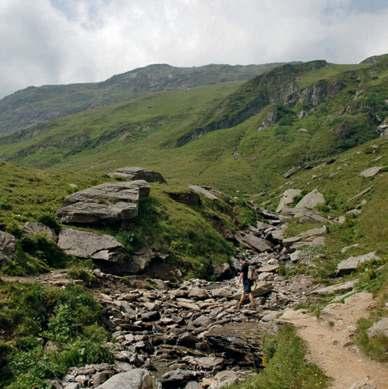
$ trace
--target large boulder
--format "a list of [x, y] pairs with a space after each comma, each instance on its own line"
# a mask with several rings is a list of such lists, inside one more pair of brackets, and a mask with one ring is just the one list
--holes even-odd
[[0, 264], [4, 261], [6, 261], [13, 257], [16, 251], [16, 240], [14, 236], [6, 232], [2, 231], [0, 231]]
[[271, 251], [272, 249], [272, 245], [268, 240], [258, 237], [251, 232], [245, 233], [246, 232], [241, 232], [236, 235], [236, 239], [242, 244], [247, 247], [251, 248], [261, 253], [262, 252]]
[[147, 197], [150, 191], [149, 184], [143, 180], [138, 181], [107, 183], [95, 186], [73, 194], [67, 197], [64, 202], [64, 207], [58, 210], [58, 215], [63, 223], [83, 225], [92, 225], [118, 223], [126, 222], [134, 218], [138, 215], [138, 208], [140, 200]]
[[295, 200], [301, 195], [302, 191], [299, 189], [288, 189], [283, 193], [278, 206], [276, 212], [282, 212], [282, 211], [285, 207], [289, 206], [294, 203]]
[[297, 203], [296, 208], [302, 208], [313, 209], [321, 205], [324, 205], [326, 201], [325, 200], [324, 196], [316, 189], [314, 189], [314, 190], [307, 194]]
[[370, 262], [375, 261], [380, 259], [376, 254], [375, 252], [369, 252], [369, 253], [362, 255], [356, 256], [352, 256], [340, 262], [337, 266], [337, 273], [342, 274], [350, 273], [351, 272], [357, 270], [357, 268], [363, 264]]
[[388, 317], [384, 317], [378, 321], [373, 324], [368, 330], [368, 337], [370, 338], [382, 336], [388, 338]]
[[157, 388], [157, 384], [152, 376], [147, 370], [143, 369], [132, 369], [122, 373], [117, 374], [113, 376], [104, 383], [96, 388], [98, 389], [153, 389]]
[[146, 169], [139, 167], [124, 167], [116, 170], [112, 173], [109, 174], [110, 177], [115, 178], [126, 181], [144, 180], [148, 182], [155, 182], [164, 183], [166, 182], [163, 176], [158, 172]]
[[116, 263], [128, 260], [128, 256], [122, 244], [110, 235], [102, 235], [90, 232], [67, 228], [62, 230], [59, 235], [58, 242], [58, 246], [68, 255], [69, 255], [81, 258], [88, 258], [92, 259], [112, 262]]
[[366, 178], [374, 177], [376, 175], [384, 168], [380, 166], [375, 166], [364, 170], [360, 173], [360, 176]]
[[200, 375], [199, 372], [192, 370], [184, 370], [178, 368], [178, 369], [166, 372], [161, 378], [162, 386], [165, 389], [171, 389], [184, 388], [185, 385]]
[[23, 228], [23, 231], [25, 235], [33, 237], [39, 235], [39, 236], [43, 236], [48, 240], [55, 242], [57, 241], [57, 236], [55, 232], [50, 228], [44, 224], [35, 221], [33, 222], [26, 222]]

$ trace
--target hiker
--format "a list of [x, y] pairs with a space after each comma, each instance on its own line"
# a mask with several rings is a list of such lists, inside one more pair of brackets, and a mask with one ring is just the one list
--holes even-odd
[[248, 297], [251, 303], [252, 308], [256, 308], [256, 303], [253, 296], [252, 289], [255, 279], [255, 269], [251, 266], [243, 259], [240, 261], [241, 269], [239, 281], [242, 283], [243, 289], [241, 297], [237, 307], [240, 309], [242, 304], [244, 303], [247, 297]]

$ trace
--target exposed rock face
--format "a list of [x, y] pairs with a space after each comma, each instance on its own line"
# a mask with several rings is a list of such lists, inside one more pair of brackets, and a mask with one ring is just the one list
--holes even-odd
[[33, 236], [38, 235], [46, 237], [47, 239], [52, 241], [55, 242], [57, 241], [57, 236], [55, 232], [52, 229], [45, 225], [39, 222], [28, 222], [24, 225], [23, 230], [23, 231], [26, 235], [31, 236]]
[[218, 197], [212, 192], [210, 188], [200, 186], [196, 185], [190, 185], [189, 188], [190, 190], [199, 195], [203, 196], [208, 199], [211, 200], [218, 200]]
[[113, 172], [109, 174], [110, 177], [119, 179], [127, 181], [131, 181], [142, 180], [149, 182], [153, 182], [166, 183], [165, 179], [160, 173], [155, 171], [149, 170], [139, 167], [123, 167], [125, 168], [120, 168]]
[[337, 273], [341, 274], [346, 273], [348, 273], [357, 270], [357, 269], [360, 265], [380, 259], [376, 254], [375, 252], [371, 252], [366, 254], [358, 256], [354, 256], [347, 258], [347, 259], [340, 262], [337, 267]]
[[126, 372], [120, 373], [115, 375], [101, 385], [96, 388], [98, 389], [156, 389], [157, 387], [153, 378], [147, 370], [143, 369], [133, 369]]
[[378, 321], [373, 324], [368, 330], [368, 337], [372, 338], [374, 337], [383, 336], [387, 338], [388, 338], [388, 317], [384, 317]]
[[373, 167], [372, 167], [362, 171], [360, 174], [361, 177], [368, 178], [373, 177], [379, 173], [383, 168], [384, 167], [379, 166], [375, 166]]
[[95, 233], [72, 229], [64, 229], [59, 233], [58, 246], [68, 255], [69, 255], [81, 258], [87, 258], [112, 262], [120, 262], [128, 260], [128, 256], [123, 246], [116, 239], [109, 235], [100, 235]]
[[276, 212], [281, 212], [285, 207], [290, 205], [294, 202], [297, 197], [301, 195], [302, 191], [298, 189], [287, 189], [283, 194], [281, 198], [278, 206]]
[[307, 194], [300, 200], [296, 206], [296, 208], [302, 208], [313, 209], [321, 205], [325, 205], [325, 199], [323, 195], [316, 189], [314, 189], [314, 190]]
[[189, 190], [185, 191], [176, 191], [174, 192], [170, 191], [166, 193], [174, 200], [178, 202], [192, 206], [197, 206], [201, 205], [201, 200], [200, 195], [192, 190]]
[[140, 180], [139, 181], [127, 182], [106, 183], [92, 187], [68, 196], [65, 200], [63, 208], [59, 209], [58, 215], [63, 223], [83, 225], [116, 224], [126, 222], [134, 218], [138, 215], [138, 209], [139, 201], [149, 195], [150, 187], [146, 181]]
[[2, 231], [0, 231], [0, 264], [4, 261], [8, 260], [8, 259], [12, 258], [15, 253], [16, 249], [16, 240], [14, 236], [6, 232]]

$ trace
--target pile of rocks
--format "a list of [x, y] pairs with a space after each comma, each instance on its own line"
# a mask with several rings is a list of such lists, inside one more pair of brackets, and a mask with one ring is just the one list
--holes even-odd
[[100, 288], [96, 296], [103, 306], [108, 325], [112, 334], [112, 341], [109, 345], [114, 355], [115, 365], [72, 370], [61, 384], [64, 388], [76, 388], [68, 385], [78, 384], [77, 388], [94, 387], [101, 383], [101, 377], [107, 378], [119, 372], [130, 372], [133, 368], [149, 370], [163, 388], [183, 388], [190, 383], [190, 388], [218, 388], [221, 383], [229, 383], [248, 374], [251, 369], [261, 365], [261, 354], [260, 335], [266, 330], [274, 329], [276, 319], [283, 309], [303, 300], [306, 291], [312, 288], [311, 280], [302, 276], [292, 281], [283, 279], [277, 272], [279, 267], [272, 262], [269, 254], [256, 254], [249, 261], [256, 266], [260, 277], [254, 290], [257, 307], [253, 309], [244, 308], [238, 311], [236, 306], [241, 293], [237, 278], [221, 282], [210, 282], [203, 280], [192, 280], [183, 282], [179, 286], [167, 281], [133, 279], [132, 287], [127, 282], [118, 284], [120, 278], [112, 275], [95, 272], [106, 286]]

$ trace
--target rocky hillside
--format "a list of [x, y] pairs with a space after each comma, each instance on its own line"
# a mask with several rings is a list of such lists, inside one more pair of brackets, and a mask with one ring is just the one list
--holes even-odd
[[185, 89], [205, 85], [235, 81], [244, 81], [273, 68], [278, 64], [238, 66], [222, 65], [212, 65], [188, 68], [180, 68], [161, 64], [159, 65], [152, 65], [114, 76], [105, 81], [96, 83], [61, 85], [50, 85], [39, 87], [30, 87], [19, 91], [0, 100], [0, 135], [9, 134], [16, 132], [22, 129], [45, 123], [53, 119], [98, 106], [110, 104], [118, 102], [154, 92], [176, 89]]
[[[244, 83], [224, 83], [214, 74], [216, 84], [185, 89], [199, 80], [179, 74], [179, 87], [161, 81], [169, 67], [153, 69], [148, 88], [172, 89], [73, 114], [0, 139], [0, 271], [0, 386], [9, 389], [51, 388], [72, 389], [128, 387], [138, 389], [218, 389], [226, 386], [235, 389], [266, 388], [303, 389], [384, 389], [387, 380], [388, 190], [388, 79], [387, 56], [372, 58], [358, 65], [335, 65], [320, 61], [282, 65]], [[251, 305], [236, 306], [242, 291], [238, 276], [243, 260], [256, 274]], [[132, 84], [131, 73], [106, 81], [112, 85]]]

